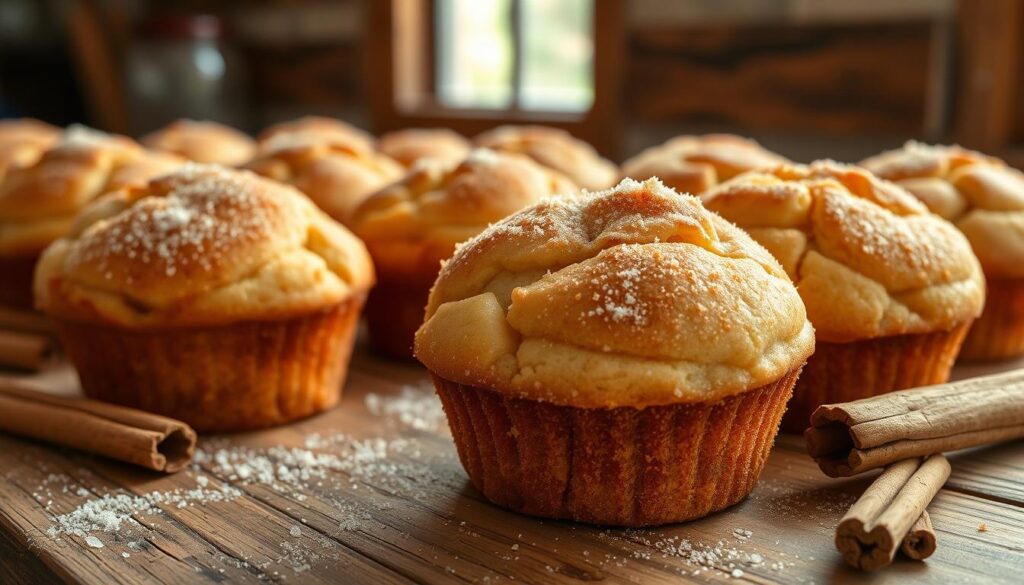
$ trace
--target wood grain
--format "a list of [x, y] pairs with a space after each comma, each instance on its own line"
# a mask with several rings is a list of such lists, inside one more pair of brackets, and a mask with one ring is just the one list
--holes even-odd
[[[696, 522], [649, 530], [621, 530], [542, 520], [509, 513], [488, 503], [468, 484], [442, 420], [429, 419], [436, 412], [423, 371], [413, 366], [397, 365], [358, 353], [341, 406], [326, 414], [270, 431], [205, 438], [200, 445], [209, 452], [224, 447], [262, 452], [276, 446], [303, 447], [311, 432], [326, 437], [343, 432], [349, 442], [379, 438], [410, 445], [389, 453], [374, 474], [334, 470], [302, 490], [234, 479], [210, 459], [199, 467], [167, 477], [74, 452], [0, 434], [0, 578], [3, 582], [204, 583], [220, 582], [383, 583], [576, 583], [583, 581], [660, 583], [699, 582], [904, 582], [1015, 582], [1024, 566], [1024, 447], [1019, 443], [951, 455], [954, 475], [929, 508], [940, 543], [935, 555], [922, 564], [900, 559], [879, 574], [865, 576], [845, 567], [831, 543], [836, 522], [876, 475], [853, 479], [825, 478], [804, 451], [800, 436], [780, 436], [757, 490], [743, 503]], [[194, 489], [202, 474], [212, 490], [227, 482], [242, 491], [234, 501], [159, 507], [159, 512], [138, 513], [117, 532], [93, 532], [105, 546], [91, 549], [80, 536], [47, 536], [56, 514], [65, 514], [98, 495]], [[421, 418], [437, 426], [404, 423], [399, 416], [366, 406], [371, 392], [378, 403], [399, 396], [416, 397], [424, 407]], [[65, 369], [37, 375], [58, 388], [72, 383]], [[717, 551], [717, 560], [698, 560]]]
[[922, 131], [924, 122], [932, 28], [926, 21], [895, 24], [864, 25], [704, 26], [686, 29], [669, 28], [631, 30], [625, 104], [632, 119], [640, 122], [701, 121], [751, 128], [778, 128], [862, 132], [867, 129]]

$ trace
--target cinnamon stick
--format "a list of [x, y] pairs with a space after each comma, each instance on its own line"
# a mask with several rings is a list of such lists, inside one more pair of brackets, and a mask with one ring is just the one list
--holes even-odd
[[900, 391], [851, 402], [821, 406], [811, 415], [811, 427], [804, 432], [808, 451], [825, 474], [834, 477], [847, 477], [905, 459], [1006, 441], [1024, 437], [1024, 369], [923, 388]]
[[900, 550], [907, 557], [914, 560], [923, 560], [931, 556], [937, 548], [937, 537], [934, 531], [929, 514], [925, 510], [910, 529], [907, 534], [903, 539]]
[[53, 347], [51, 339], [47, 336], [9, 331], [0, 331], [0, 365], [28, 370], [39, 370], [52, 353]]
[[146, 412], [92, 400], [54, 396], [30, 385], [12, 380], [0, 379], [0, 430], [74, 448], [142, 466], [150, 469], [171, 473], [184, 468], [190, 461], [194, 453], [196, 438], [194, 430], [183, 422]]
[[919, 522], [927, 506], [951, 473], [949, 463], [943, 455], [937, 454], [928, 457], [923, 463], [918, 459], [903, 460], [890, 466], [883, 472], [850, 509], [840, 522], [836, 530], [835, 543], [845, 562], [853, 567], [868, 570], [874, 570], [890, 564], [911, 528]]
[[7, 306], [0, 305], [0, 330], [10, 330], [41, 334], [53, 334], [53, 328], [49, 320], [41, 314], [33, 311], [15, 309]]

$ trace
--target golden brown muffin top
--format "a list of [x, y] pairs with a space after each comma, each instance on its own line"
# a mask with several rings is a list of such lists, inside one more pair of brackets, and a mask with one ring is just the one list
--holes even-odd
[[351, 214], [360, 203], [373, 192], [401, 178], [406, 171], [402, 166], [390, 158], [371, 149], [364, 149], [337, 142], [301, 140], [278, 144], [277, 148], [267, 151], [246, 165], [247, 169], [280, 182], [294, 186], [311, 198], [320, 208], [339, 221], [347, 224]]
[[434, 128], [426, 129], [411, 128], [389, 133], [380, 137], [378, 144], [379, 151], [397, 161], [407, 168], [422, 160], [432, 160], [443, 164], [454, 165], [459, 163], [468, 155], [471, 148], [470, 143], [465, 137], [449, 129]]
[[242, 321], [279, 319], [322, 309], [367, 291], [373, 283], [373, 267], [362, 243], [293, 188], [261, 178], [248, 172], [190, 163], [143, 186], [125, 188], [99, 200], [85, 210], [70, 233], [47, 248], [37, 266], [35, 283], [36, 305], [40, 310], [66, 319], [115, 325], [135, 329], [219, 325]]
[[522, 155], [476, 149], [456, 167], [422, 163], [414, 167], [405, 178], [373, 194], [353, 214], [352, 229], [364, 240], [382, 273], [419, 274], [424, 266], [436, 270], [440, 261], [449, 258], [457, 245], [483, 231], [488, 225], [545, 197], [575, 193], [579, 190], [570, 180]]
[[60, 139], [61, 130], [55, 127], [40, 121], [28, 118], [0, 120], [0, 182], [10, 168], [27, 166], [35, 162], [43, 153]]
[[678, 194], [654, 179], [641, 183], [627, 179], [613, 189], [576, 198], [551, 198], [540, 202], [496, 224], [462, 246], [445, 265], [431, 293], [424, 324], [416, 334], [415, 354], [432, 372], [447, 379], [516, 396], [587, 408], [709, 402], [765, 385], [802, 366], [814, 348], [814, 335], [797, 292], [779, 263], [744, 232], [704, 208], [695, 197]]
[[217, 164], [228, 166], [238, 166], [253, 158], [257, 144], [250, 136], [225, 125], [210, 121], [198, 121], [182, 119], [143, 137], [141, 143], [151, 149], [173, 153], [195, 162]]
[[769, 151], [753, 140], [729, 134], [710, 134], [706, 135], [684, 135], [673, 138], [662, 144], [647, 149], [623, 163], [622, 172], [624, 176], [640, 180], [658, 176], [666, 185], [682, 192], [698, 194], [743, 172], [790, 162], [782, 156]]
[[933, 212], [953, 222], [967, 236], [987, 276], [1001, 278], [1024, 278], [1024, 173], [1010, 167], [999, 159], [957, 146], [932, 146], [909, 141], [900, 149], [885, 152], [864, 160], [861, 165], [882, 177], [895, 181], [921, 200]]
[[784, 165], [743, 174], [703, 194], [704, 206], [742, 227], [777, 257], [798, 287], [819, 339], [832, 342], [844, 342], [888, 336], [947, 330], [980, 314], [984, 300], [984, 281], [980, 267], [965, 238], [952, 224], [934, 215], [901, 187], [880, 179], [861, 168], [821, 160], [810, 165]]
[[541, 126], [500, 126], [476, 136], [473, 141], [476, 146], [501, 151], [525, 154], [539, 163], [562, 173], [582, 188], [592, 190], [606, 189], [614, 184], [618, 176], [618, 168], [612, 162], [601, 157], [591, 145], [576, 138], [567, 132], [556, 128]]
[[297, 144], [325, 142], [344, 145], [357, 150], [365, 151], [374, 149], [375, 139], [368, 133], [342, 120], [318, 116], [307, 116], [272, 125], [263, 130], [257, 137], [259, 153], [264, 153]]
[[71, 128], [57, 145], [47, 151], [32, 165], [12, 170], [0, 185], [0, 255], [29, 255], [38, 253], [51, 242], [66, 233], [80, 210], [99, 196], [129, 184], [144, 182], [152, 177], [172, 170], [183, 164], [184, 160], [171, 154], [148, 152], [130, 139], [80, 128]]

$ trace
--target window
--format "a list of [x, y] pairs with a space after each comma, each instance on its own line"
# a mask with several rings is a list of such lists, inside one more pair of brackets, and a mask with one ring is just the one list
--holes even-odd
[[435, 25], [437, 44], [437, 100], [446, 106], [476, 108], [508, 108], [539, 111], [585, 112], [593, 103], [593, 0], [441, 0], [436, 3]]
[[383, 0], [368, 3], [370, 29], [367, 33], [370, 67], [369, 102], [377, 131], [414, 126], [448, 126], [469, 136], [502, 123], [539, 123], [561, 127], [596, 145], [599, 150], [611, 152], [616, 137], [619, 86], [618, 65], [622, 52], [622, 3], [618, 0]]

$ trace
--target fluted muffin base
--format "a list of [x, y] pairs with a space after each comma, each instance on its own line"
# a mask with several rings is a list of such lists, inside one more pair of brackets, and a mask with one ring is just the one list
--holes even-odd
[[1024, 355], [1024, 279], [996, 279], [988, 278], [987, 283], [987, 292], [985, 306], [981, 315], [975, 322], [967, 335], [960, 352], [960, 358], [967, 360], [1005, 359]]
[[649, 526], [695, 519], [739, 502], [754, 488], [772, 446], [785, 406], [800, 371], [796, 368], [774, 383], [712, 403], [682, 404], [643, 408], [585, 409], [510, 397], [490, 390], [462, 385], [434, 376], [435, 385], [443, 403], [460, 458], [474, 486], [495, 504], [528, 515], [618, 526]]
[[240, 323], [214, 327], [138, 331], [56, 319], [58, 334], [79, 376], [85, 394], [92, 398], [129, 406], [183, 420], [199, 431], [214, 432], [263, 428], [312, 415], [337, 404], [351, 354], [363, 298], [354, 298], [325, 310], [284, 320]]
[[781, 425], [783, 431], [801, 433], [809, 426], [810, 416], [819, 405], [845, 402], [878, 395], [898, 390], [946, 382], [971, 322], [967, 322], [948, 331], [894, 336], [847, 343], [834, 343], [819, 341], [798, 382]]
[[370, 346], [375, 352], [391, 358], [414, 361], [413, 348], [415, 333], [424, 321], [425, 310], [431, 288], [437, 276], [436, 272], [407, 279], [392, 279], [380, 274], [378, 282], [370, 293], [366, 308], [366, 316]]

